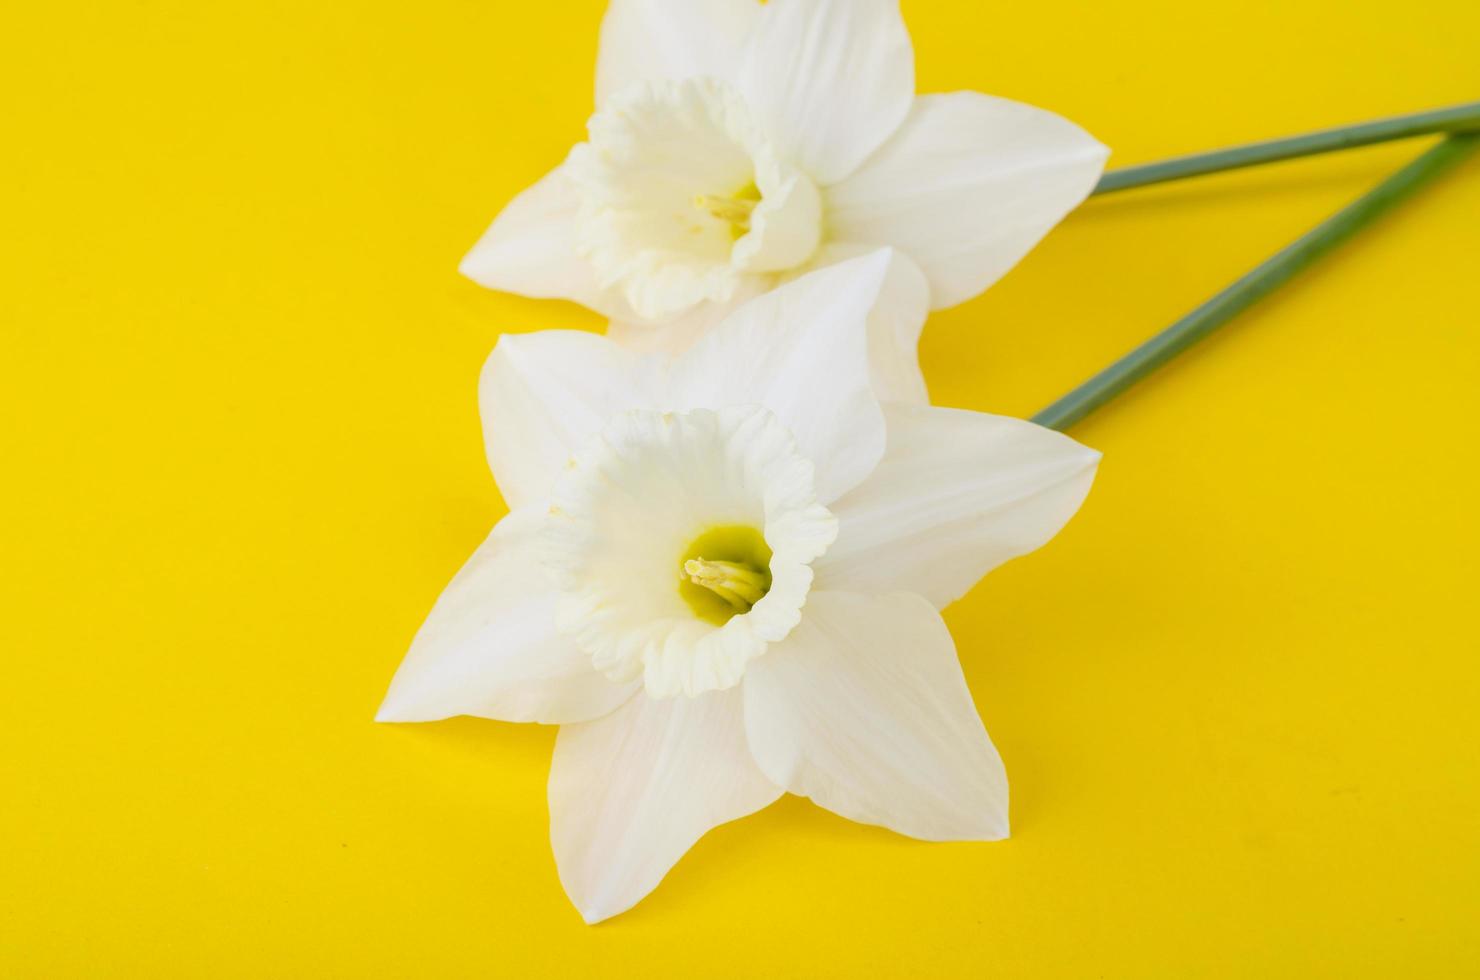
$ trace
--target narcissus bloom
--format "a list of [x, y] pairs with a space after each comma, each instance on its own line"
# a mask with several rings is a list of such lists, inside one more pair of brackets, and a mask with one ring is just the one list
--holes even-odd
[[487, 286], [531, 296], [573, 299], [611, 317], [613, 338], [642, 349], [681, 350], [734, 305], [799, 273], [887, 245], [907, 258], [890, 288], [924, 295], [935, 310], [966, 301], [1002, 276], [1094, 187], [1109, 151], [1077, 126], [1047, 111], [973, 92], [915, 96], [913, 48], [895, 0], [613, 0], [602, 25], [595, 111], [588, 124], [589, 137], [556, 169], [509, 204], [461, 265], [464, 274]]
[[993, 840], [1008, 834], [1006, 774], [972, 702], [939, 609], [963, 594], [990, 568], [1047, 542], [1078, 508], [1093, 479], [1099, 455], [1062, 435], [1016, 419], [878, 399], [870, 384], [867, 323], [889, 274], [891, 255], [882, 251], [809, 274], [744, 305], [680, 356], [633, 352], [595, 334], [555, 331], [502, 337], [487, 363], [479, 389], [489, 462], [511, 510], [448, 586], [412, 644], [377, 717], [387, 721], [424, 721], [460, 715], [561, 724], [548, 783], [552, 842], [563, 886], [588, 922], [618, 914], [640, 900], [705, 831], [795, 792], [843, 816], [927, 840]]

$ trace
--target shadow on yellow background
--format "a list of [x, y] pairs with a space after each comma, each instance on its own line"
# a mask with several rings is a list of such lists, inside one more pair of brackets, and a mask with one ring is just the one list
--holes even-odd
[[[1224, 333], [1075, 430], [1106, 459], [1086, 509], [1048, 549], [1003, 568], [947, 613], [978, 703], [1013, 779], [1015, 837], [1004, 844], [925, 845], [850, 824], [792, 798], [707, 836], [639, 908], [601, 927], [585, 928], [560, 891], [547, 843], [544, 781], [554, 730], [467, 720], [415, 727], [372, 724], [380, 694], [432, 600], [503, 509], [483, 462], [475, 404], [477, 371], [501, 330], [599, 326], [584, 310], [488, 293], [457, 277], [455, 263], [502, 204], [561, 157], [588, 115], [600, 0], [548, 4], [438, 0], [354, 5], [143, 1], [12, 10], [0, 47], [7, 151], [0, 155], [0, 325], [3, 329], [4, 683], [0, 687], [0, 976], [1040, 976], [1044, 977], [1461, 976], [1480, 962], [1480, 908], [1476, 469], [1480, 165], [1466, 165]], [[1009, 4], [905, 0], [925, 91], [973, 88], [1037, 103], [1081, 122], [1128, 162], [1480, 97], [1474, 3]], [[1420, 152], [1412, 143], [1091, 201], [989, 295], [931, 320], [921, 354], [937, 402], [1027, 415]]]

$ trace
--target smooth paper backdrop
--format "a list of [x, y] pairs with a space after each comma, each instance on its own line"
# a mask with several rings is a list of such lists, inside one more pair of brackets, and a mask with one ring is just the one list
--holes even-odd
[[[1480, 961], [1480, 754], [1475, 427], [1480, 366], [1480, 164], [1473, 160], [1190, 356], [1075, 430], [1106, 459], [1085, 511], [1053, 545], [998, 572], [948, 613], [977, 703], [1010, 768], [1015, 837], [1004, 844], [925, 845], [845, 822], [795, 798], [707, 836], [635, 912], [587, 929], [560, 891], [546, 837], [545, 780], [554, 730], [466, 720], [416, 727], [371, 723], [385, 685], [432, 600], [503, 509], [482, 457], [474, 393], [481, 362], [502, 330], [599, 326], [584, 310], [488, 293], [456, 276], [456, 262], [504, 202], [562, 158], [589, 114], [600, 2], [142, 2], [15, 5], [1, 37], [0, 454], [0, 620], [4, 633], [0, 713], [0, 974], [8, 977], [863, 976], [1202, 977], [1459, 976]], [[984, 3], [906, 0], [923, 92], [975, 88], [1061, 111], [1114, 148], [1113, 165], [1480, 97], [1480, 7], [1471, 2]], [[942, 404], [1027, 415], [1192, 306], [1422, 150], [1416, 142], [1092, 201], [989, 295], [931, 320], [922, 353], [934, 396]]]

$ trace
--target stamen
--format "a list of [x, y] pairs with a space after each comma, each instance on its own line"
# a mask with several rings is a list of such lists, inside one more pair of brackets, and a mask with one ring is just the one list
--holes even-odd
[[765, 573], [749, 566], [727, 561], [711, 561], [701, 558], [687, 560], [683, 566], [685, 572], [693, 583], [707, 589], [722, 598], [740, 613], [745, 613], [766, 594], [768, 584]]
[[693, 202], [696, 207], [707, 212], [714, 217], [730, 224], [736, 229], [748, 231], [750, 227], [750, 216], [759, 200], [744, 192], [733, 196], [707, 195], [701, 194], [694, 197]]

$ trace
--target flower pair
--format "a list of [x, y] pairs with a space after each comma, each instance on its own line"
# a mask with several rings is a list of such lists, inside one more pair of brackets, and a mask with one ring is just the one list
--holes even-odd
[[1078, 508], [1092, 481], [1099, 454], [1032, 423], [927, 405], [913, 349], [928, 309], [964, 300], [994, 280], [1090, 189], [1105, 155], [1097, 143], [1050, 114], [969, 93], [915, 99], [909, 43], [893, 0], [615, 0], [605, 23], [591, 140], [501, 215], [463, 267], [480, 282], [531, 294], [573, 297], [614, 317], [610, 337], [558, 330], [501, 338], [485, 368], [479, 390], [488, 460], [510, 510], [444, 592], [396, 675], [378, 718], [418, 722], [463, 714], [561, 725], [549, 782], [551, 837], [563, 886], [588, 922], [612, 916], [636, 904], [704, 832], [794, 792], [844, 816], [929, 840], [1006, 837], [1008, 788], [1001, 762], [975, 711], [940, 612], [991, 568], [1047, 542]]

